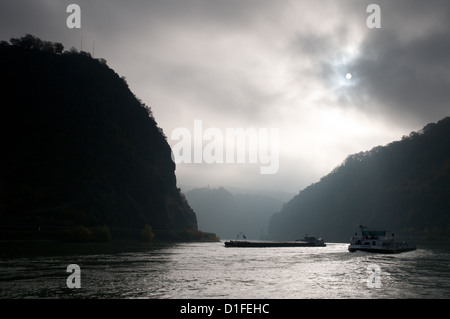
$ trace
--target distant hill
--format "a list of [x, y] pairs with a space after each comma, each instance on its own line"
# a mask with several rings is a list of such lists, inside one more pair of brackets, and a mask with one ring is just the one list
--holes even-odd
[[66, 227], [79, 225], [90, 226], [105, 225], [110, 228], [143, 228], [146, 223], [156, 231], [197, 230], [196, 215], [176, 186], [175, 165], [171, 158], [171, 150], [162, 131], [157, 125], [150, 109], [131, 92], [125, 80], [108, 67], [104, 59], [93, 59], [87, 52], [65, 51], [61, 44], [44, 41], [28, 35], [23, 38], [0, 42], [0, 67], [1, 131], [0, 138], [2, 150], [0, 158], [0, 227], [19, 226]]
[[199, 228], [206, 229], [215, 233], [223, 239], [235, 239], [241, 232], [246, 235], [248, 239], [261, 239], [267, 235], [269, 221], [272, 214], [281, 208], [282, 201], [265, 195], [249, 194], [234, 194], [222, 187], [216, 188], [211, 188], [207, 187], [190, 190], [185, 193], [187, 199], [197, 215]]
[[437, 123], [428, 124], [421, 130], [388, 145], [377, 147], [367, 152], [363, 152], [349, 156], [342, 164], [318, 182], [306, 188], [285, 205], [280, 212], [272, 216], [269, 229], [272, 238], [293, 239], [306, 232], [312, 235], [323, 236], [326, 241], [346, 241], [363, 224], [373, 228], [381, 228], [397, 232], [400, 236], [418, 239], [450, 239], [450, 118], [447, 117]]

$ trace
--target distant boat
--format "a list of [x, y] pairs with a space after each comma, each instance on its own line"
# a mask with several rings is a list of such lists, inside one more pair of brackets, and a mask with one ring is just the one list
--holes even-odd
[[322, 238], [308, 236], [301, 240], [289, 241], [256, 241], [236, 240], [232, 240], [225, 242], [225, 247], [230, 247], [253, 248], [259, 248], [282, 247], [325, 247], [326, 245]]
[[416, 250], [417, 248], [416, 246], [405, 242], [396, 242], [394, 234], [387, 231], [369, 230], [364, 230], [368, 227], [364, 226], [360, 226], [360, 233], [355, 233], [355, 236], [351, 240], [348, 250], [351, 252], [361, 251], [377, 253], [389, 253], [393, 254]]

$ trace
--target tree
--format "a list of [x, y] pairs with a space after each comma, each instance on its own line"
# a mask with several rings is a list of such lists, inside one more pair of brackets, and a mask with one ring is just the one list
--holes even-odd
[[64, 46], [60, 43], [54, 43], [55, 53], [60, 54], [62, 54], [64, 50]]
[[39, 38], [34, 36], [30, 34], [26, 34], [26, 35], [20, 38], [11, 38], [10, 43], [15, 46], [19, 46], [25, 49], [43, 51], [53, 53], [60, 54], [64, 51], [64, 46], [60, 43], [48, 41], [44, 41]]

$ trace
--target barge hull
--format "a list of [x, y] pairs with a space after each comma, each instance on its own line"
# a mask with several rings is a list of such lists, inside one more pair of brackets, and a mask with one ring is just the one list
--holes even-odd
[[235, 247], [248, 248], [246, 247], [253, 248], [251, 247], [259, 248], [282, 247], [324, 247], [327, 245], [325, 244], [318, 244], [306, 242], [297, 241], [295, 242], [259, 242], [239, 241], [227, 241], [229, 242], [225, 242], [225, 246], [228, 247]]
[[392, 254], [402, 253], [405, 252], [412, 251], [416, 250], [416, 247], [403, 248], [393, 249], [387, 249], [367, 248], [356, 248], [350, 247], [348, 248], [349, 252], [353, 252], [360, 251], [373, 253]]

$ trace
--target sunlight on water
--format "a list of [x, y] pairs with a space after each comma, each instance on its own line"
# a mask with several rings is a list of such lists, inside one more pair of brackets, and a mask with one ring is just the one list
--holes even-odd
[[[29, 255], [2, 251], [0, 262], [0, 298], [179, 298], [183, 299], [198, 298], [246, 299], [261, 298], [279, 299], [370, 298], [450, 298], [450, 249], [420, 248], [416, 251], [393, 255], [376, 255], [362, 252], [348, 253], [348, 244], [328, 244], [324, 247], [260, 248], [227, 248], [221, 243], [193, 243], [146, 246], [126, 252], [119, 250], [102, 252], [104, 246], [87, 253], [85, 247], [78, 252], [65, 251], [54, 255], [50, 253]], [[81, 289], [68, 289], [66, 283], [68, 275], [65, 268], [70, 264], [78, 264], [81, 269]]]

